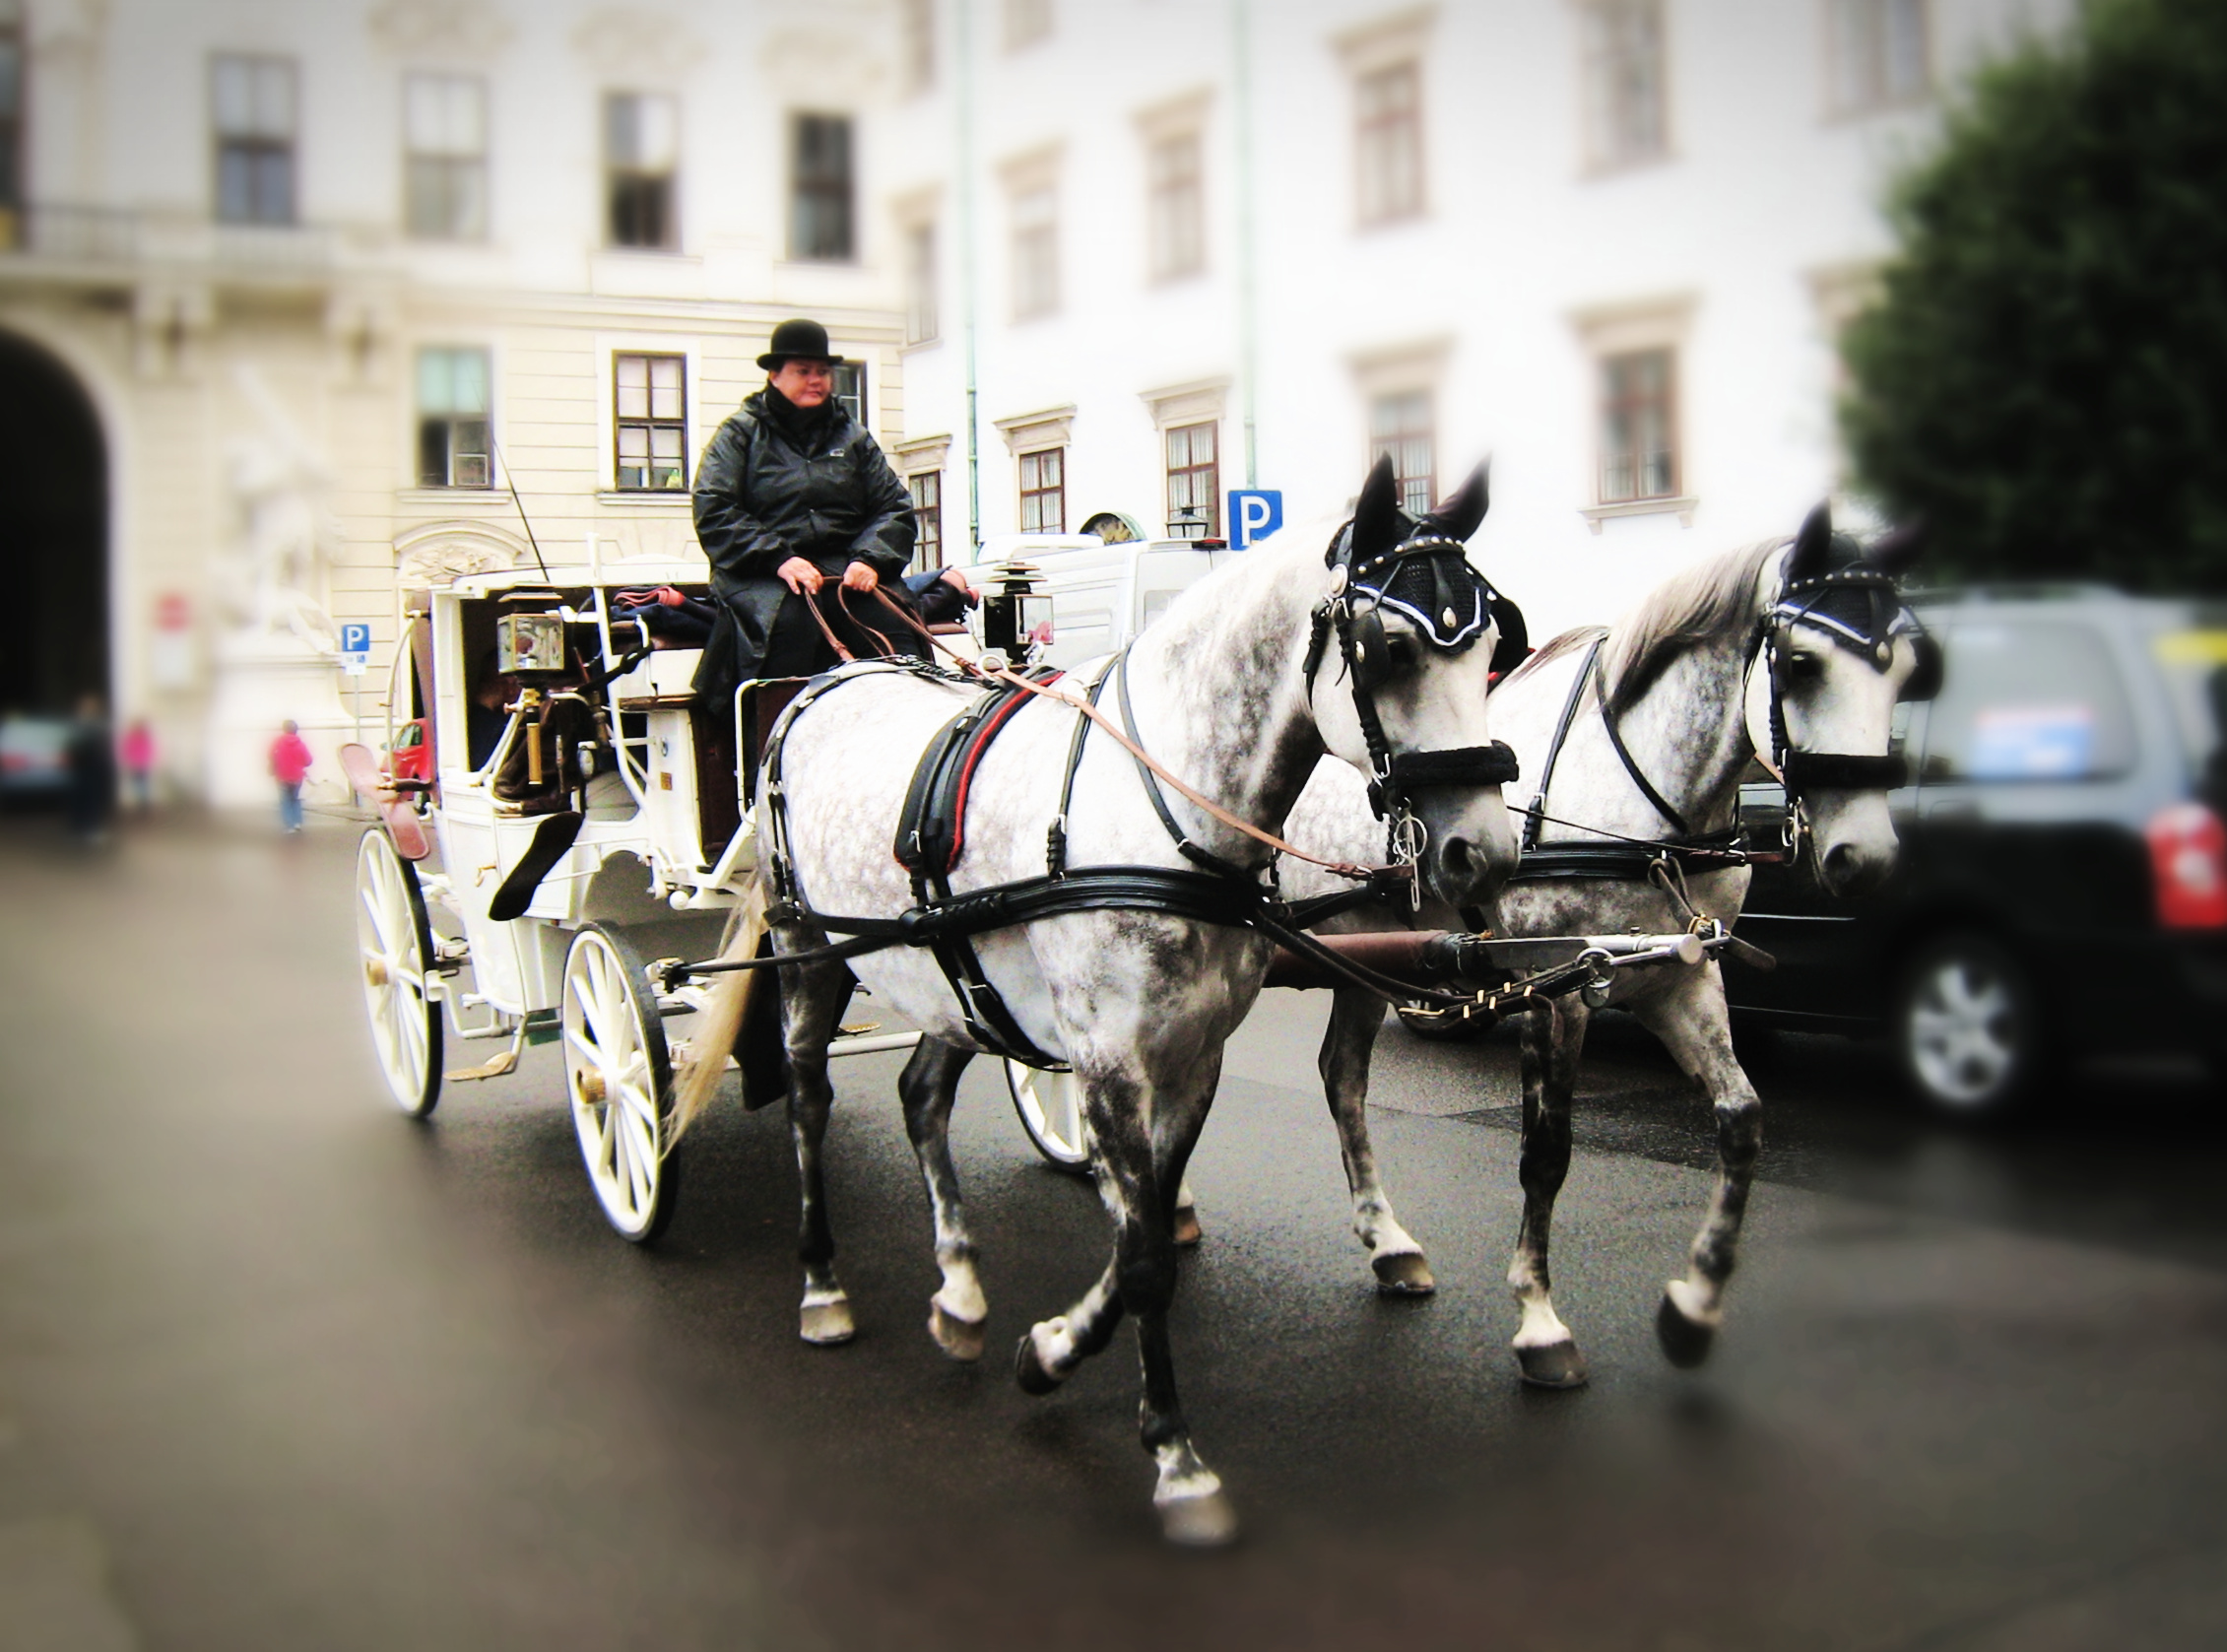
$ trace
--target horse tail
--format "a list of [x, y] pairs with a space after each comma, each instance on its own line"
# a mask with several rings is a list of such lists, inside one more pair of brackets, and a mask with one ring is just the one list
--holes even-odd
[[[692, 1045], [693, 1059], [677, 1083], [669, 1145], [678, 1143], [692, 1121], [707, 1106], [725, 1075], [728, 1056], [734, 1051], [753, 997], [766, 970], [742, 969], [718, 975], [700, 1015]], [[766, 890], [761, 874], [753, 874], [731, 920], [718, 960], [731, 961], [755, 957], [768, 931]]]

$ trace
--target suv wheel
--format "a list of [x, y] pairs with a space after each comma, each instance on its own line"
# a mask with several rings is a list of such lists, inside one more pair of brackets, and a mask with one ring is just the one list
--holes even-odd
[[1904, 1070], [1921, 1096], [1939, 1112], [1965, 1118], [2005, 1114], [2027, 1095], [2040, 1066], [2042, 1030], [2033, 991], [2021, 966], [2000, 942], [1977, 931], [1956, 931], [1930, 940], [1908, 961], [1895, 998], [1892, 1030]]

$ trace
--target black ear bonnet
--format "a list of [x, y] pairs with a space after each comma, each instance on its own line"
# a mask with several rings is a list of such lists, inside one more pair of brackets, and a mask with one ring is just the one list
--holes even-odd
[[1496, 674], [1515, 668], [1528, 654], [1528, 631], [1519, 606], [1498, 591], [1469, 562], [1464, 543], [1441, 535], [1420, 534], [1358, 565], [1350, 564], [1352, 527], [1348, 523], [1331, 544], [1325, 564], [1349, 568], [1345, 589], [1351, 607], [1355, 679], [1364, 690], [1374, 690], [1384, 682], [1391, 666], [1381, 611], [1388, 609], [1406, 619], [1431, 649], [1455, 657], [1465, 652], [1492, 626], [1499, 629], [1490, 669]]
[[1906, 700], [1932, 699], [1939, 693], [1943, 672], [1940, 646], [1902, 600], [1893, 575], [1863, 561], [1860, 549], [1848, 536], [1835, 534], [1832, 549], [1846, 560], [1841, 567], [1807, 577], [1789, 577], [1766, 621], [1767, 625], [1801, 624], [1823, 630], [1838, 645], [1865, 658], [1882, 672], [1890, 667], [1896, 637], [1911, 637], [1917, 665], [1898, 696]]

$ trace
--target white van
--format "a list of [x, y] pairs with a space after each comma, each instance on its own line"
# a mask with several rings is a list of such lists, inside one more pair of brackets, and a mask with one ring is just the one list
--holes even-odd
[[1023, 630], [1034, 644], [1034, 662], [1068, 668], [1121, 647], [1163, 612], [1176, 595], [1238, 553], [1216, 540], [1155, 539], [1107, 543], [1093, 535], [1012, 534], [991, 537], [980, 546], [970, 576], [986, 595], [979, 622], [984, 645], [1015, 652]]

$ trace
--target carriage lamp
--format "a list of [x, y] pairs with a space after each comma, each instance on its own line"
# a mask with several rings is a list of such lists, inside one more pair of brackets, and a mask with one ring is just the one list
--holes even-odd
[[984, 649], [998, 651], [1014, 659], [1026, 659], [1032, 647], [1048, 645], [1054, 637], [1051, 593], [1037, 589], [1035, 582], [1040, 570], [1026, 562], [1013, 562], [997, 570], [986, 583], [982, 605]]
[[561, 676], [566, 670], [564, 621], [560, 614], [509, 614], [498, 619], [496, 628], [497, 670], [502, 674], [525, 678]]

